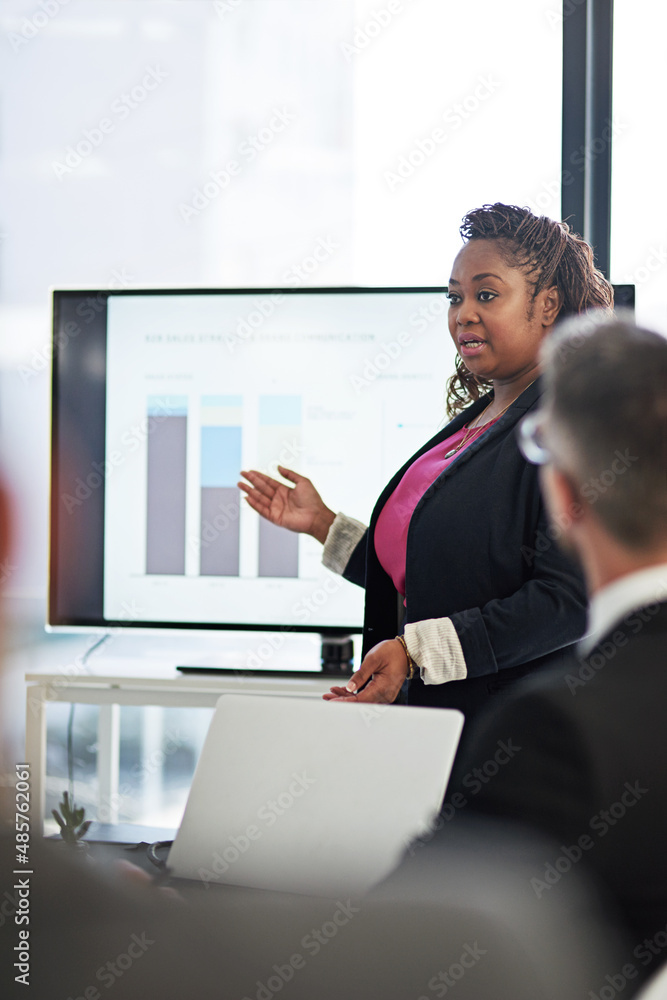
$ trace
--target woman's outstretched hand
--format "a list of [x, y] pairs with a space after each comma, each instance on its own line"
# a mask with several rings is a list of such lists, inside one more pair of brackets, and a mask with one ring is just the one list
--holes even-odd
[[367, 653], [358, 671], [354, 673], [346, 687], [332, 687], [329, 692], [323, 695], [324, 700], [389, 704], [394, 702], [408, 674], [408, 663], [405, 651], [401, 643], [396, 639], [381, 641]]
[[309, 534], [323, 544], [336, 515], [325, 504], [309, 479], [285, 467], [278, 466], [278, 470], [283, 477], [293, 483], [293, 487], [288, 486], [263, 473], [253, 470], [240, 472], [247, 482], [239, 481], [238, 486], [246, 495], [245, 499], [254, 510], [275, 525], [287, 528], [293, 531]]

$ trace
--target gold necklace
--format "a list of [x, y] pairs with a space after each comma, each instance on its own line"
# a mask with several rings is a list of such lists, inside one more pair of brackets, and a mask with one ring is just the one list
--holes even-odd
[[464, 436], [459, 445], [447, 452], [443, 458], [448, 459], [459, 453], [458, 452], [475, 437], [475, 431], [481, 431], [485, 425], [480, 425], [482, 426], [472, 429], [468, 426], [466, 429]]
[[[535, 379], [512, 399], [508, 405], [495, 417], [476, 427], [474, 422], [467, 426], [464, 436], [459, 445], [447, 452], [444, 457], [445, 461], [458, 453], [468, 443], [476, 436], [475, 432], [481, 432], [490, 423], [498, 420], [521, 394], [534, 383]], [[474, 421], [478, 420], [484, 411], [474, 418]]]

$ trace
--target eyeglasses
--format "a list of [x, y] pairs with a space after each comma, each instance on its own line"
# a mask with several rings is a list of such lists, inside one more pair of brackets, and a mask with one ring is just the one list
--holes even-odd
[[536, 465], [543, 465], [552, 461], [552, 454], [545, 442], [544, 429], [545, 414], [541, 411], [525, 416], [518, 426], [517, 433], [519, 449], [527, 461]]

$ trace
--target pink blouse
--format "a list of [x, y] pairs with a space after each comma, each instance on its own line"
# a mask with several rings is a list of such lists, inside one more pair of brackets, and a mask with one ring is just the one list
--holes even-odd
[[[460, 445], [467, 432], [466, 428], [462, 427], [452, 435], [425, 453], [409, 466], [399, 483], [384, 505], [375, 526], [374, 541], [377, 556], [382, 566], [392, 579], [399, 593], [405, 596], [406, 554], [408, 528], [416, 505], [429, 487], [450, 464], [471, 444], [483, 435], [474, 432], [461, 450], [452, 455], [447, 454]], [[483, 426], [485, 431], [496, 421], [492, 420]]]

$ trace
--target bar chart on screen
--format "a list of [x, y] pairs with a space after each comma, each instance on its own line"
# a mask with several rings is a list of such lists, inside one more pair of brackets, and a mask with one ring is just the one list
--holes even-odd
[[[362, 593], [322, 567], [320, 543], [260, 518], [246, 503], [238, 485], [242, 469], [257, 469], [277, 479], [282, 465], [309, 477], [329, 505], [367, 522], [380, 489], [399, 465], [436, 430], [442, 415], [441, 343], [412, 338], [400, 353], [386, 345], [398, 323], [406, 327], [419, 299], [403, 303], [406, 313], [396, 316], [396, 302], [388, 294], [375, 303], [381, 319], [336, 295], [319, 297], [317, 310], [300, 298], [289, 299], [266, 320], [254, 336], [238, 341], [232, 334], [257, 297], [153, 295], [112, 298], [109, 302], [107, 340], [106, 455], [117, 458], [104, 485], [104, 613], [113, 620], [128, 603], [138, 608], [141, 620], [201, 623], [222, 620], [309, 623], [314, 614], [321, 625], [358, 624], [362, 609]], [[317, 610], [304, 611], [324, 586], [327, 598]], [[387, 329], [387, 339], [378, 354], [378, 336]], [[375, 365], [386, 354], [392, 365]]]
[[[241, 538], [240, 533], [240, 492], [237, 485], [242, 465], [244, 404], [243, 396], [202, 396], [199, 408], [199, 453], [190, 464], [199, 466], [200, 490], [198, 547], [200, 576], [224, 577], [240, 575]], [[188, 411], [193, 418], [193, 409], [187, 397], [167, 397], [151, 396], [148, 400], [146, 454], [146, 575], [184, 576], [186, 565], [186, 501], [188, 466], [187, 441]], [[301, 450], [301, 396], [263, 395], [248, 404], [259, 406], [259, 428], [256, 452], [260, 469], [275, 470], [286, 443], [290, 445], [295, 457]], [[257, 577], [299, 578], [299, 536], [262, 519], [257, 521], [258, 538]]]

